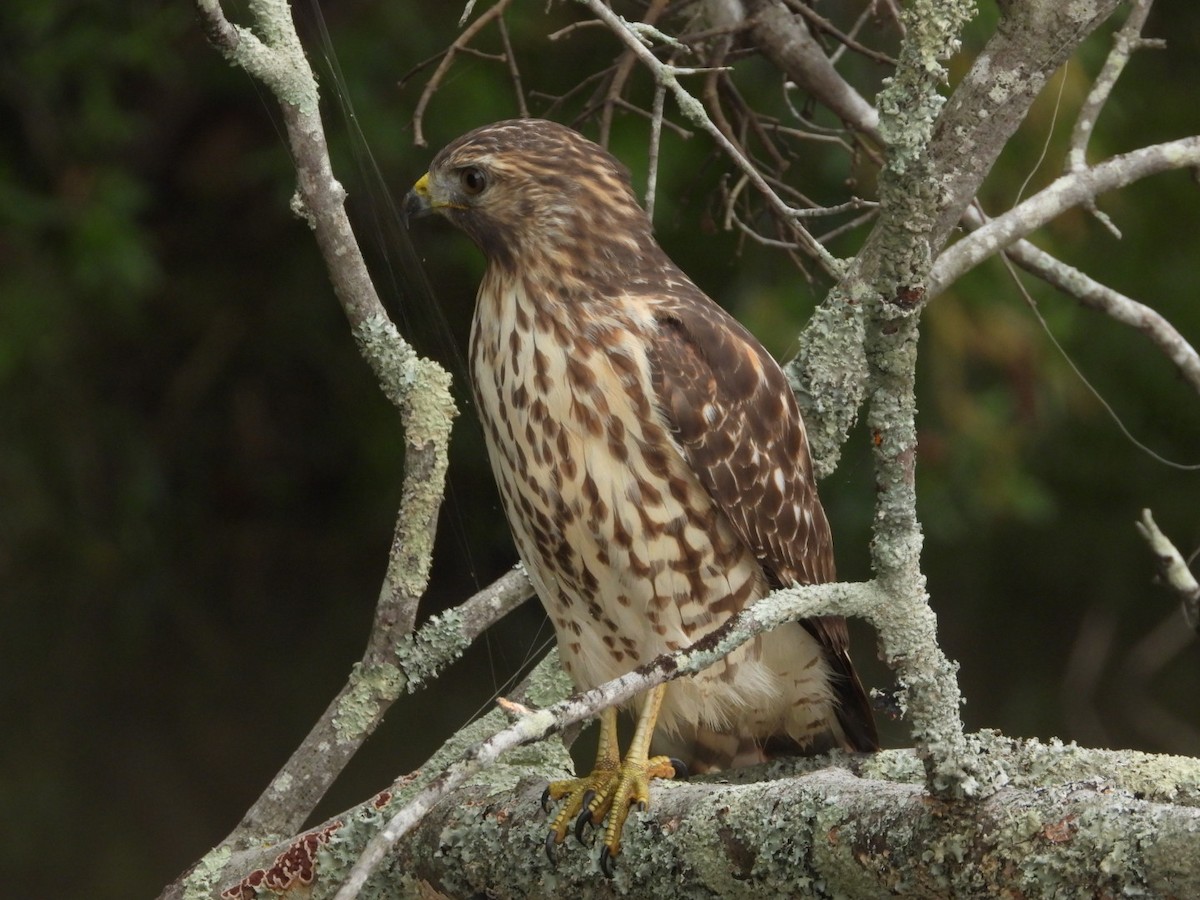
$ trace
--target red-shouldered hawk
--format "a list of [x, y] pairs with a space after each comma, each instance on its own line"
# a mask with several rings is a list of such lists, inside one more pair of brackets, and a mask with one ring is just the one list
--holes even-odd
[[[569, 128], [544, 120], [504, 121], [475, 130], [443, 148], [406, 198], [407, 213], [438, 212], [467, 233], [488, 257], [472, 328], [470, 352], [473, 387], [490, 458], [517, 549], [555, 628], [562, 663], [579, 688], [595, 687], [662, 653], [688, 646], [776, 586], [830, 581], [836, 576], [829, 528], [816, 491], [803, 422], [783, 371], [751, 335], [698, 288], [659, 248], [624, 167], [607, 152]], [[758, 637], [709, 669], [652, 690], [644, 699], [635, 735], [623, 762], [618, 753], [615, 711], [602, 715], [599, 759], [591, 776], [550, 785], [549, 796], [567, 801], [552, 824], [546, 849], [562, 841], [574, 820], [577, 832], [608, 817], [601, 865], [610, 872], [630, 805], [648, 803], [648, 780], [676, 774], [669, 756], [650, 757], [650, 742], [698, 771], [760, 762], [770, 751], [879, 748], [870, 707], [849, 657], [844, 619], [823, 617], [790, 624]]]

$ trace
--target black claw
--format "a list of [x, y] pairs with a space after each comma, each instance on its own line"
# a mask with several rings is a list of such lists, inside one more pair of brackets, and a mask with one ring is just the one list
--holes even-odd
[[585, 804], [583, 809], [577, 818], [575, 824], [574, 832], [577, 839], [581, 844], [587, 844], [584, 836], [585, 830], [593, 826], [590, 812]]
[[557, 849], [556, 832], [552, 830], [548, 832], [544, 845], [545, 852], [548, 859], [552, 865], [557, 865]]
[[681, 759], [671, 757], [669, 762], [675, 772], [675, 779], [680, 780], [687, 780], [690, 775], [688, 767]]
[[639, 812], [645, 812], [648, 808], [648, 803], [644, 800], [639, 800], [636, 805]]
[[616, 858], [610, 851], [609, 847], [605, 845], [602, 850], [600, 857], [600, 868], [604, 875], [609, 878], [613, 878], [616, 862]]
[[548, 785], [542, 794], [540, 802], [543, 812], [547, 814], [549, 813], [551, 808], [550, 803], [550, 789]]

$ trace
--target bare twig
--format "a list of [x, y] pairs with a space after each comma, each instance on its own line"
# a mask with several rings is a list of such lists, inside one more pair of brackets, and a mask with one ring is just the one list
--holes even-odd
[[847, 48], [869, 59], [882, 64], [892, 66], [896, 65], [895, 59], [860, 43], [850, 35], [842, 32], [827, 19], [819, 14], [815, 10], [799, 0], [786, 0], [788, 7], [802, 16], [819, 29], [828, 34]]
[[651, 132], [648, 153], [648, 168], [645, 204], [647, 217], [652, 224], [655, 205], [660, 146], [665, 100], [665, 89], [657, 84], [654, 97], [651, 122]]
[[[679, 76], [704, 72], [702, 68], [682, 68], [664, 63], [645, 45], [645, 36], [599, 0], [575, 0], [585, 6], [637, 55], [638, 59], [654, 74], [656, 81], [670, 91], [686, 117], [709, 134], [740, 170], [744, 172], [772, 209], [785, 218], [791, 215], [792, 210], [765, 181], [759, 171], [740, 149], [718, 128], [706, 111], [703, 104], [684, 88], [678, 81]], [[838, 276], [843, 266], [835, 259], [798, 223], [793, 223], [793, 227], [806, 249], [830, 275]]]
[[1063, 173], [1081, 172], [1087, 169], [1087, 149], [1094, 129], [1112, 91], [1135, 50], [1145, 47], [1161, 47], [1161, 42], [1145, 40], [1140, 35], [1155, 0], [1135, 0], [1123, 25], [1113, 36], [1113, 46], [1085, 101], [1080, 108], [1072, 133]]
[[[1006, 249], [1005, 254], [1017, 265], [1068, 295], [1077, 299], [1082, 305], [1107, 315], [1119, 322], [1139, 330], [1149, 338], [1178, 369], [1181, 377], [1200, 395], [1200, 354], [1166, 318], [1153, 309], [1102, 284], [1081, 271], [1064, 263], [1025, 240], [1019, 240]], [[962, 220], [969, 229], [981, 228], [987, 220], [977, 207], [970, 207]]]
[[504, 49], [504, 58], [509, 70], [515, 93], [520, 117], [525, 118], [529, 116], [529, 112], [526, 102], [520, 72], [503, 16], [497, 18], [497, 25]]
[[1148, 543], [1158, 562], [1160, 577], [1163, 583], [1179, 597], [1185, 619], [1189, 627], [1200, 634], [1200, 586], [1182, 556], [1171, 541], [1161, 532], [1147, 508], [1136, 525], [1138, 531]]
[[1200, 166], [1200, 135], [1146, 147], [1115, 157], [1088, 169], [1060, 177], [1048, 187], [953, 245], [939, 257], [930, 274], [927, 284], [927, 296], [934, 296], [982, 261], [1066, 211], [1108, 191], [1123, 187], [1142, 178], [1170, 170]]
[[[627, 50], [622, 53], [617, 63], [605, 97], [601, 112], [599, 143], [607, 148], [610, 136], [615, 103], [622, 95], [629, 77], [637, 60], [631, 51]], [[642, 19], [643, 24], [653, 27], [669, 4], [669, 0], [652, 0]], [[660, 91], [656, 91], [656, 104], [659, 104]], [[661, 112], [655, 118], [661, 123]]]
[[[1087, 165], [1087, 148], [1093, 131], [1111, 92], [1134, 51], [1146, 47], [1160, 47], [1165, 45], [1160, 41], [1152, 41], [1141, 38], [1140, 33], [1154, 0], [1136, 0], [1122, 27], [1113, 35], [1113, 46], [1089, 94], [1078, 113], [1064, 164], [1064, 174], [1086, 171]], [[1117, 238], [1121, 236], [1119, 231], [1109, 217], [1096, 206], [1095, 199], [1091, 198], [1082, 203], [1083, 207]]]
[[693, 132], [663, 116], [658, 117], [657, 125], [655, 125], [655, 115], [654, 106], [649, 110], [644, 109], [622, 98], [618, 98], [614, 101], [615, 105], [633, 114], [646, 119], [651, 122], [653, 128], [665, 129], [683, 139], [689, 139], [693, 136]]
[[[416, 146], [424, 148], [427, 144], [423, 131], [423, 119], [426, 108], [452, 65], [457, 54], [464, 51], [472, 39], [492, 21], [499, 19], [510, 4], [512, 0], [498, 0], [495, 4], [464, 29], [446, 50], [438, 66], [426, 84], [413, 112], [412, 120], [414, 132], [413, 141]], [[509, 52], [509, 65], [514, 66]], [[516, 82], [519, 92], [520, 86], [518, 75]], [[469, 15], [470, 6], [464, 16]]]

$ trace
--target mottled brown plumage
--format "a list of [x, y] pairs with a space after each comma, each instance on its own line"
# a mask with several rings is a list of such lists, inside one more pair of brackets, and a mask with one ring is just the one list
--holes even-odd
[[[437, 210], [469, 234], [488, 256], [471, 336], [472, 381], [490, 457], [518, 551], [554, 624], [563, 663], [579, 687], [592, 687], [662, 653], [691, 644], [776, 585], [830, 581], [836, 576], [829, 529], [816, 492], [803, 423], [783, 372], [750, 334], [695, 286], [659, 248], [622, 166], [607, 152], [568, 128], [540, 120], [514, 120], [477, 129], [443, 148], [409, 197], [412, 208]], [[657, 742], [698, 770], [760, 761], [766, 747], [876, 749], [870, 708], [848, 657], [845, 621], [826, 617], [788, 625], [758, 637], [702, 674], [670, 683], [647, 727], [657, 726]]]

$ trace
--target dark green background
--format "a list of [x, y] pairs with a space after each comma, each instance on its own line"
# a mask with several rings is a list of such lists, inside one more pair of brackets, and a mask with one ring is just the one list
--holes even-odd
[[[287, 212], [293, 177], [271, 98], [206, 45], [189, 4], [9, 1], [0, 22], [0, 812], [6, 824], [0, 867], [12, 896], [148, 897], [228, 832], [341, 684], [364, 641], [399, 501], [402, 433], [356, 351], [306, 228]], [[929, 584], [948, 654], [961, 662], [968, 725], [1097, 745], [1200, 754], [1197, 646], [1170, 644], [1181, 625], [1131, 524], [1145, 505], [1187, 553], [1200, 542], [1200, 476], [1166, 468], [1130, 444], [1054, 348], [998, 262], [991, 262], [929, 307], [922, 344], [919, 491]], [[351, 192], [351, 209], [387, 302], [407, 334], [465, 381], [461, 355], [481, 259], [462, 237], [435, 223], [414, 235], [432, 290], [410, 265], [391, 208], [440, 144], [470, 127], [517, 112], [511, 87], [498, 64], [464, 57], [425, 116], [430, 150], [412, 147], [410, 120], [425, 74], [398, 88], [399, 76], [453, 39], [460, 3], [325, 3], [326, 45], [308, 0], [297, 11], [322, 81], [337, 168]], [[807, 286], [786, 259], [712, 227], [718, 171], [703, 140], [667, 138], [656, 222], [664, 245], [697, 280], [783, 355], [826, 285]], [[1119, 242], [1082, 212], [1065, 216], [1037, 237], [1043, 246], [1165, 314], [1193, 341], [1200, 340], [1197, 277], [1198, 188], [1187, 173], [1172, 173], [1101, 201], [1125, 234]], [[1171, 459], [1200, 463], [1200, 402], [1146, 339], [1034, 284], [1030, 286], [1056, 337], [1137, 438]], [[415, 764], [487, 701], [550, 635], [533, 605], [499, 627], [430, 692], [403, 700], [333, 792], [325, 812], [353, 803]], [[1200, 131], [1199, 8], [1186, 0], [1160, 1], [1148, 33], [1171, 38], [1171, 49], [1138, 54], [1102, 118], [1092, 158]], [[460, 418], [427, 612], [459, 601], [514, 561], [469, 407]], [[1108, 44], [1100, 34], [1068, 68], [1056, 120], [1057, 78], [985, 187], [989, 211], [1006, 209], [1034, 169], [1027, 195], [1057, 173], [1070, 123]], [[509, 16], [527, 88], [558, 93], [613, 55], [615, 42], [593, 30], [550, 44], [542, 36], [577, 14], [569, 4], [528, 3]], [[860, 432], [823, 490], [846, 578], [865, 578], [873, 477]], [[844, 156], [815, 151], [804, 189], [833, 202], [852, 170]], [[613, 146], [645, 184], [645, 120], [620, 116]], [[750, 61], [738, 82], [752, 101], [778, 94], [770, 69]], [[340, 114], [337, 97], [353, 101], [361, 138]], [[972, 30], [977, 45], [996, 15], [989, 4]], [[876, 684], [869, 633], [857, 651]], [[861, 232], [836, 248], [851, 254]]]

